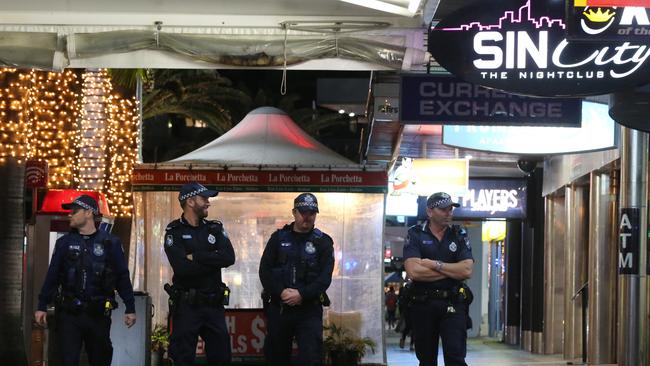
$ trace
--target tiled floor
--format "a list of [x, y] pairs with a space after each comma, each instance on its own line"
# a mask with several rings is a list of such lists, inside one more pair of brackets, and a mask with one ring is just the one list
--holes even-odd
[[[579, 362], [569, 363], [565, 360], [563, 360], [561, 355], [540, 355], [520, 350], [518, 348], [499, 343], [492, 339], [486, 338], [474, 338], [468, 340], [468, 351], [466, 361], [469, 366], [543, 366], [576, 365], [581, 363]], [[408, 346], [401, 350], [398, 345], [399, 338], [392, 331], [387, 331], [387, 360], [389, 366], [417, 366], [418, 362], [414, 352], [408, 350]], [[440, 349], [438, 363], [440, 366], [444, 365], [442, 353]]]

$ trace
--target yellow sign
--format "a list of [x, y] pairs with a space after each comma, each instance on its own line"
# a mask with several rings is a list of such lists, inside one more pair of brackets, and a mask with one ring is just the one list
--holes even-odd
[[436, 192], [445, 192], [453, 196], [463, 195], [468, 190], [469, 176], [469, 161], [465, 159], [416, 159], [404, 158], [389, 178], [389, 194], [394, 195], [411, 194], [421, 196], [428, 196]]

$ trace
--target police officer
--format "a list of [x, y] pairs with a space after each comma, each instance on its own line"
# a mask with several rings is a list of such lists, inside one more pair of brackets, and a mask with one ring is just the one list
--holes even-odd
[[334, 266], [333, 243], [331, 237], [314, 227], [316, 218], [319, 212], [317, 198], [312, 193], [302, 193], [295, 198], [293, 212], [294, 222], [273, 233], [267, 243], [260, 262], [259, 274], [264, 290], [262, 295], [267, 321], [267, 335], [265, 339], [265, 354], [268, 365], [289, 365], [292, 349], [292, 341], [295, 336], [298, 347], [298, 366], [322, 365], [322, 319], [322, 306], [330, 304], [325, 292], [330, 285]]
[[411, 292], [411, 316], [418, 321], [412, 322], [416, 353], [420, 366], [437, 366], [438, 338], [442, 339], [443, 354], [446, 366], [465, 366], [468, 317], [469, 290], [462, 281], [470, 278], [473, 270], [473, 259], [469, 242], [466, 236], [466, 231], [457, 225], [451, 225], [453, 207], [459, 207], [447, 193], [439, 192], [431, 195], [427, 201], [427, 211], [428, 220], [422, 224], [414, 226], [409, 229], [404, 251], [405, 267], [407, 274], [413, 281]]
[[83, 341], [91, 366], [107, 366], [111, 365], [113, 349], [110, 338], [111, 312], [117, 305], [114, 297], [116, 288], [125, 304], [124, 322], [129, 329], [136, 321], [133, 290], [129, 277], [129, 273], [120, 240], [116, 237], [95, 227], [95, 217], [99, 215], [98, 205], [95, 199], [87, 195], [74, 198], [73, 202], [61, 205], [64, 209], [69, 210], [70, 232], [57, 240], [46, 277], [39, 296], [38, 309], [35, 314], [36, 322], [42, 326], [46, 326], [46, 306], [56, 298], [56, 324], [55, 329], [59, 352], [64, 366], [78, 366]]
[[180, 218], [169, 223], [166, 229], [164, 246], [166, 254], [173, 271], [172, 286], [170, 292], [171, 331], [169, 353], [176, 366], [194, 366], [196, 347], [199, 334], [204, 341], [208, 364], [221, 366], [230, 364], [231, 354], [230, 339], [225, 322], [224, 307], [229, 291], [222, 281], [221, 269], [236, 263], [234, 250], [221, 222], [206, 220], [210, 203], [208, 198], [217, 196], [218, 192], [210, 190], [198, 183], [192, 182], [182, 186], [178, 198], [183, 212]]

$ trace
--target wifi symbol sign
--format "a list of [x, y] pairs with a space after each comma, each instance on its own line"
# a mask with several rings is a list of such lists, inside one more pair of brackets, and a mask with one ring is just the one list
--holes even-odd
[[39, 161], [29, 160], [26, 162], [25, 173], [25, 186], [28, 188], [43, 188], [47, 186], [48, 174], [48, 164], [44, 161]]

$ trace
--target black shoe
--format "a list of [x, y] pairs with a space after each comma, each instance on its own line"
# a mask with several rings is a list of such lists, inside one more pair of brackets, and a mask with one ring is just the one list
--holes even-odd
[[405, 345], [405, 338], [400, 338], [399, 345], [400, 348], [403, 349]]

